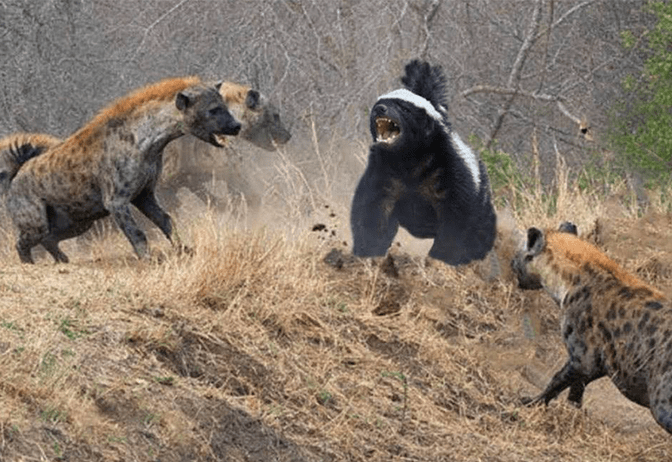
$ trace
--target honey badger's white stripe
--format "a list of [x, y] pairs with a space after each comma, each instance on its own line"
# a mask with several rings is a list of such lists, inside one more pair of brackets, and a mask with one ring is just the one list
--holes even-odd
[[458, 134], [451, 130], [451, 136], [453, 144], [458, 154], [463, 160], [471, 172], [472, 177], [477, 189], [480, 185], [480, 170], [478, 160], [473, 152], [461, 139]]
[[438, 121], [442, 122], [443, 118], [441, 115], [428, 100], [406, 89], [399, 89], [379, 97], [378, 100], [385, 99], [400, 99], [411, 103], [417, 107], [425, 110], [429, 116]]
[[[399, 89], [378, 97], [378, 100], [385, 99], [398, 99], [406, 101], [426, 111], [429, 116], [441, 123], [441, 125], [445, 127], [443, 123], [443, 117], [440, 112], [436, 110], [430, 101], [406, 89]], [[456, 152], [465, 163], [470, 172], [477, 190], [480, 186], [480, 170], [478, 161], [475, 155], [472, 151], [452, 129], [450, 135]], [[440, 108], [445, 111], [445, 108], [441, 107]]]

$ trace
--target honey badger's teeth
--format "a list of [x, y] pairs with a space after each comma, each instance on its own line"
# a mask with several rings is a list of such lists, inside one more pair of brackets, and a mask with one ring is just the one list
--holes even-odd
[[384, 142], [390, 144], [396, 140], [400, 134], [401, 130], [398, 124], [394, 121], [386, 117], [378, 117], [375, 122], [376, 124], [376, 142]]

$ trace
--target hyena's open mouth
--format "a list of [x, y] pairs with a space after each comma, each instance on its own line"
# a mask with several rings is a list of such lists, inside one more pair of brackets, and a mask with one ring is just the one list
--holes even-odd
[[387, 117], [377, 117], [375, 121], [376, 125], [376, 142], [382, 142], [388, 144], [393, 144], [400, 135], [401, 131], [399, 124], [395, 121]]
[[222, 135], [214, 135], [214, 138], [215, 142], [220, 146], [218, 147], [223, 147], [227, 144], [228, 140], [228, 139], [226, 136]]

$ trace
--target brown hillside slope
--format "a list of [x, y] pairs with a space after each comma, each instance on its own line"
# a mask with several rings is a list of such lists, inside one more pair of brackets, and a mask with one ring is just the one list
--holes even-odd
[[[656, 461], [672, 459], [672, 440], [652, 419], [648, 411], [626, 401], [606, 378], [589, 385], [581, 411], [565, 403], [564, 395], [546, 409], [520, 407], [519, 398], [537, 393], [566, 358], [559, 336], [559, 312], [546, 294], [520, 292], [509, 279], [505, 263], [511, 251], [505, 238], [498, 251], [503, 269], [501, 278], [486, 282], [487, 264], [455, 269], [408, 253], [405, 241], [393, 251], [395, 266], [351, 259], [343, 242], [329, 239], [330, 231], [308, 225], [298, 238], [276, 231], [226, 231], [208, 216], [188, 225], [185, 237], [196, 248], [194, 257], [175, 256], [165, 244], [150, 263], [128, 257], [127, 244], [119, 232], [91, 245], [72, 242], [73, 263], [56, 266], [43, 257], [36, 266], [20, 265], [9, 234], [0, 243], [0, 461], [66, 460], [73, 461], [560, 461]], [[586, 235], [590, 233], [611, 256], [670, 294], [672, 287], [672, 241], [669, 237], [671, 215], [651, 213], [640, 219], [598, 208], [575, 218]], [[519, 216], [520, 226], [548, 225], [569, 217], [555, 215], [538, 222]]]

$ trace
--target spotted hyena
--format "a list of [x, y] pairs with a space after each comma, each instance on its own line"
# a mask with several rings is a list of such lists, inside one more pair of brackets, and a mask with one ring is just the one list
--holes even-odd
[[283, 145], [290, 140], [291, 134], [281, 121], [278, 110], [268, 99], [265, 95], [250, 87], [232, 82], [224, 82], [220, 88], [220, 92], [231, 112], [240, 121], [242, 126], [239, 137], [255, 145], [268, 151], [275, 151], [278, 145]]
[[7, 197], [7, 209], [18, 231], [17, 250], [22, 261], [32, 263], [31, 249], [40, 243], [59, 262], [67, 262], [68, 258], [58, 247], [58, 242], [83, 234], [98, 219], [110, 214], [131, 243], [139, 258], [147, 253], [147, 239], [131, 215], [131, 203], [151, 220], [170, 241], [172, 232], [172, 220], [157, 202], [154, 191], [162, 169], [163, 149], [169, 142], [186, 134], [191, 134], [215, 146], [222, 146], [223, 135], [236, 135], [242, 126], [229, 112], [217, 86], [205, 84], [197, 77], [169, 79], [144, 87], [117, 101], [94, 117], [92, 121], [65, 140], [38, 156], [28, 160], [19, 170], [10, 185]]
[[672, 434], [672, 307], [661, 292], [627, 272], [595, 247], [565, 229], [543, 231], [536, 228], [529, 228], [525, 247], [515, 255], [512, 265], [522, 289], [546, 289], [559, 304], [563, 312], [562, 335], [570, 357], [563, 368], [555, 374], [547, 388], [530, 402], [543, 402], [547, 404], [569, 386], [569, 401], [580, 407], [586, 384], [607, 375], [623, 394], [632, 401], [650, 409], [655, 420]]
[[[172, 207], [178, 206], [177, 191], [182, 187], [187, 187], [206, 203], [217, 200], [208, 190], [207, 185], [213, 181], [213, 172], [218, 177], [227, 178], [227, 183], [237, 183], [244, 190], [250, 189], [246, 183], [247, 179], [237, 169], [237, 156], [224, 159], [218, 156], [207, 161], [203, 156], [193, 156], [194, 151], [199, 150], [198, 141], [194, 145], [188, 136], [167, 146], [165, 155], [166, 163], [163, 176], [158, 189], [162, 201]], [[220, 93], [225, 101], [229, 110], [241, 124], [241, 130], [237, 138], [248, 142], [267, 151], [275, 151], [277, 147], [285, 144], [291, 139], [291, 134], [282, 121], [278, 110], [263, 93], [249, 86], [233, 82], [224, 82], [220, 88]]]
[[8, 190], [11, 182], [23, 164], [30, 159], [39, 155], [48, 149], [59, 144], [62, 140], [46, 134], [32, 133], [17, 133], [8, 136], [0, 140], [0, 195], [4, 195]]

